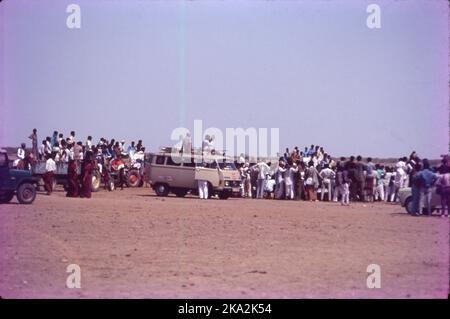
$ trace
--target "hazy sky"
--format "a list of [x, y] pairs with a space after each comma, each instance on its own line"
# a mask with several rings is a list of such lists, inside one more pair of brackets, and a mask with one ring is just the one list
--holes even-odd
[[[320, 144], [333, 155], [359, 154], [385, 157], [407, 155], [414, 149], [423, 157], [436, 157], [448, 151], [449, 98], [448, 1], [188, 1], [60, 1], [35, 1], [7, 0], [0, 3], [0, 73], [0, 145], [9, 146], [25, 142], [33, 127], [37, 128], [40, 141], [57, 129], [67, 135], [72, 129], [83, 142], [89, 133], [96, 140], [102, 136], [130, 140], [142, 139], [149, 150], [172, 144], [170, 133], [178, 126], [192, 128], [194, 119], [202, 119], [204, 128], [212, 126], [220, 128], [276, 127], [280, 129], [280, 148]], [[71, 2], [81, 6], [81, 29], [68, 29], [66, 8]], [[381, 7], [381, 29], [368, 29], [366, 6], [375, 2]]]

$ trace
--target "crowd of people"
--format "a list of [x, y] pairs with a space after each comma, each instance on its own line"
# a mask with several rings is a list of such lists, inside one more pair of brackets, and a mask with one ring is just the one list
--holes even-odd
[[[450, 196], [450, 159], [448, 155], [443, 156], [440, 167], [432, 167], [427, 159], [421, 159], [416, 152], [412, 152], [409, 157], [400, 157], [395, 165], [385, 165], [381, 163], [374, 163], [371, 157], [364, 159], [360, 156], [334, 158], [324, 150], [322, 146], [312, 145], [301, 152], [297, 146], [291, 151], [287, 148], [276, 165], [262, 160], [252, 163], [242, 154], [235, 162], [241, 177], [241, 197], [260, 199], [265, 198], [317, 201], [334, 201], [348, 206], [352, 202], [371, 202], [376, 201], [397, 202], [400, 188], [411, 187], [412, 197], [412, 214], [417, 215], [423, 214], [420, 207], [426, 207], [426, 213], [431, 214], [432, 187], [436, 187], [442, 199], [442, 216], [448, 216]], [[119, 186], [123, 187], [124, 181], [122, 157], [128, 157], [132, 165], [137, 165], [142, 176], [145, 156], [145, 150], [140, 139], [136, 145], [133, 140], [127, 148], [124, 141], [108, 140], [102, 137], [95, 145], [90, 135], [85, 142], [77, 141], [73, 130], [66, 139], [63, 134], [55, 131], [38, 146], [37, 129], [29, 137], [32, 141], [31, 153], [26, 154], [26, 146], [23, 142], [17, 151], [17, 159], [13, 165], [27, 169], [37, 159], [46, 161], [44, 181], [47, 193], [51, 195], [54, 175], [57, 169], [58, 163], [68, 163], [68, 174], [67, 197], [91, 197], [91, 185], [93, 169], [97, 169], [102, 173], [106, 173], [112, 165], [119, 173]], [[213, 137], [207, 136], [202, 146], [203, 152], [214, 152]], [[182, 151], [191, 153], [192, 145], [189, 134], [185, 136]], [[103, 174], [104, 180], [108, 178], [107, 174]]]
[[66, 163], [68, 166], [67, 176], [68, 174], [67, 193], [67, 197], [81, 197], [90, 198], [93, 171], [98, 170], [103, 177], [106, 184], [109, 177], [108, 172], [111, 168], [117, 169], [119, 177], [119, 185], [122, 189], [125, 182], [123, 158], [128, 157], [132, 166], [139, 168], [140, 174], [143, 174], [143, 167], [145, 152], [145, 148], [142, 144], [142, 139], [136, 144], [133, 140], [127, 148], [123, 139], [120, 143], [114, 139], [108, 140], [102, 137], [96, 144], [93, 141], [92, 136], [88, 136], [84, 142], [77, 140], [75, 131], [71, 131], [68, 137], [64, 138], [64, 134], [54, 130], [52, 137], [48, 136], [38, 145], [37, 129], [33, 129], [33, 133], [29, 136], [32, 146], [31, 150], [27, 155], [26, 150], [26, 144], [23, 142], [17, 151], [17, 158], [12, 165], [22, 169], [31, 169], [31, 167], [37, 160], [45, 161], [45, 173], [43, 177], [45, 189], [49, 195], [53, 192], [53, 186], [54, 176], [60, 163]]
[[447, 155], [443, 157], [440, 167], [432, 167], [427, 159], [420, 159], [416, 152], [412, 152], [410, 156], [399, 158], [396, 164], [391, 166], [380, 163], [376, 163], [369, 157], [364, 160], [361, 156], [341, 157], [335, 160], [320, 146], [312, 145], [301, 151], [296, 146], [291, 153], [288, 148], [273, 169], [270, 162], [259, 161], [251, 164], [242, 154], [237, 163], [241, 176], [242, 185], [241, 190], [241, 196], [249, 198], [266, 198], [317, 201], [340, 201], [342, 205], [349, 205], [351, 201], [368, 202], [378, 201], [393, 202], [398, 201], [398, 191], [404, 187], [411, 187], [413, 202], [413, 215], [423, 214], [419, 207], [426, 206], [426, 214], [431, 214], [431, 192], [433, 187], [437, 188], [442, 200], [442, 216], [448, 216], [448, 209], [450, 194], [450, 159]]

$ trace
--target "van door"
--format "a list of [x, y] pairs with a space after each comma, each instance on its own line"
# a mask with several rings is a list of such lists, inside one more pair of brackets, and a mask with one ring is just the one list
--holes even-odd
[[213, 188], [218, 187], [220, 183], [220, 179], [219, 172], [217, 168], [209, 168], [199, 165], [197, 165], [195, 172], [195, 180], [205, 180], [209, 182], [210, 182], [213, 187]]
[[198, 186], [197, 182], [195, 178], [196, 169], [195, 164], [192, 158], [182, 159], [182, 164], [184, 184], [184, 188], [196, 189]]

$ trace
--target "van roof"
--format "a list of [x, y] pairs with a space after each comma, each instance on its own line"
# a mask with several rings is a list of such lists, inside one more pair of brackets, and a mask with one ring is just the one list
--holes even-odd
[[[230, 157], [219, 155], [207, 155], [203, 156], [200, 154], [194, 154], [188, 157], [193, 158], [202, 158], [202, 157], [206, 159], [215, 159], [220, 160], [218, 159], [235, 160], [231, 157]], [[149, 153], [150, 155], [163, 156], [170, 156], [173, 154], [171, 153], [163, 152], [160, 152], [156, 153]], [[173, 157], [182, 157], [182, 155], [177, 153], [176, 153], [172, 155], [176, 155]]]

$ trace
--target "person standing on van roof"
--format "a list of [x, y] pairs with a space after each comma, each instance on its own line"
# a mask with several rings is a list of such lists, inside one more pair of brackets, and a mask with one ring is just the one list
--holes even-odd
[[210, 151], [210, 137], [209, 135], [205, 135], [204, 139], [202, 143], [202, 152], [203, 156], [208, 156]]
[[188, 132], [182, 141], [182, 155], [185, 156], [190, 157], [192, 152], [192, 143], [190, 133]]

